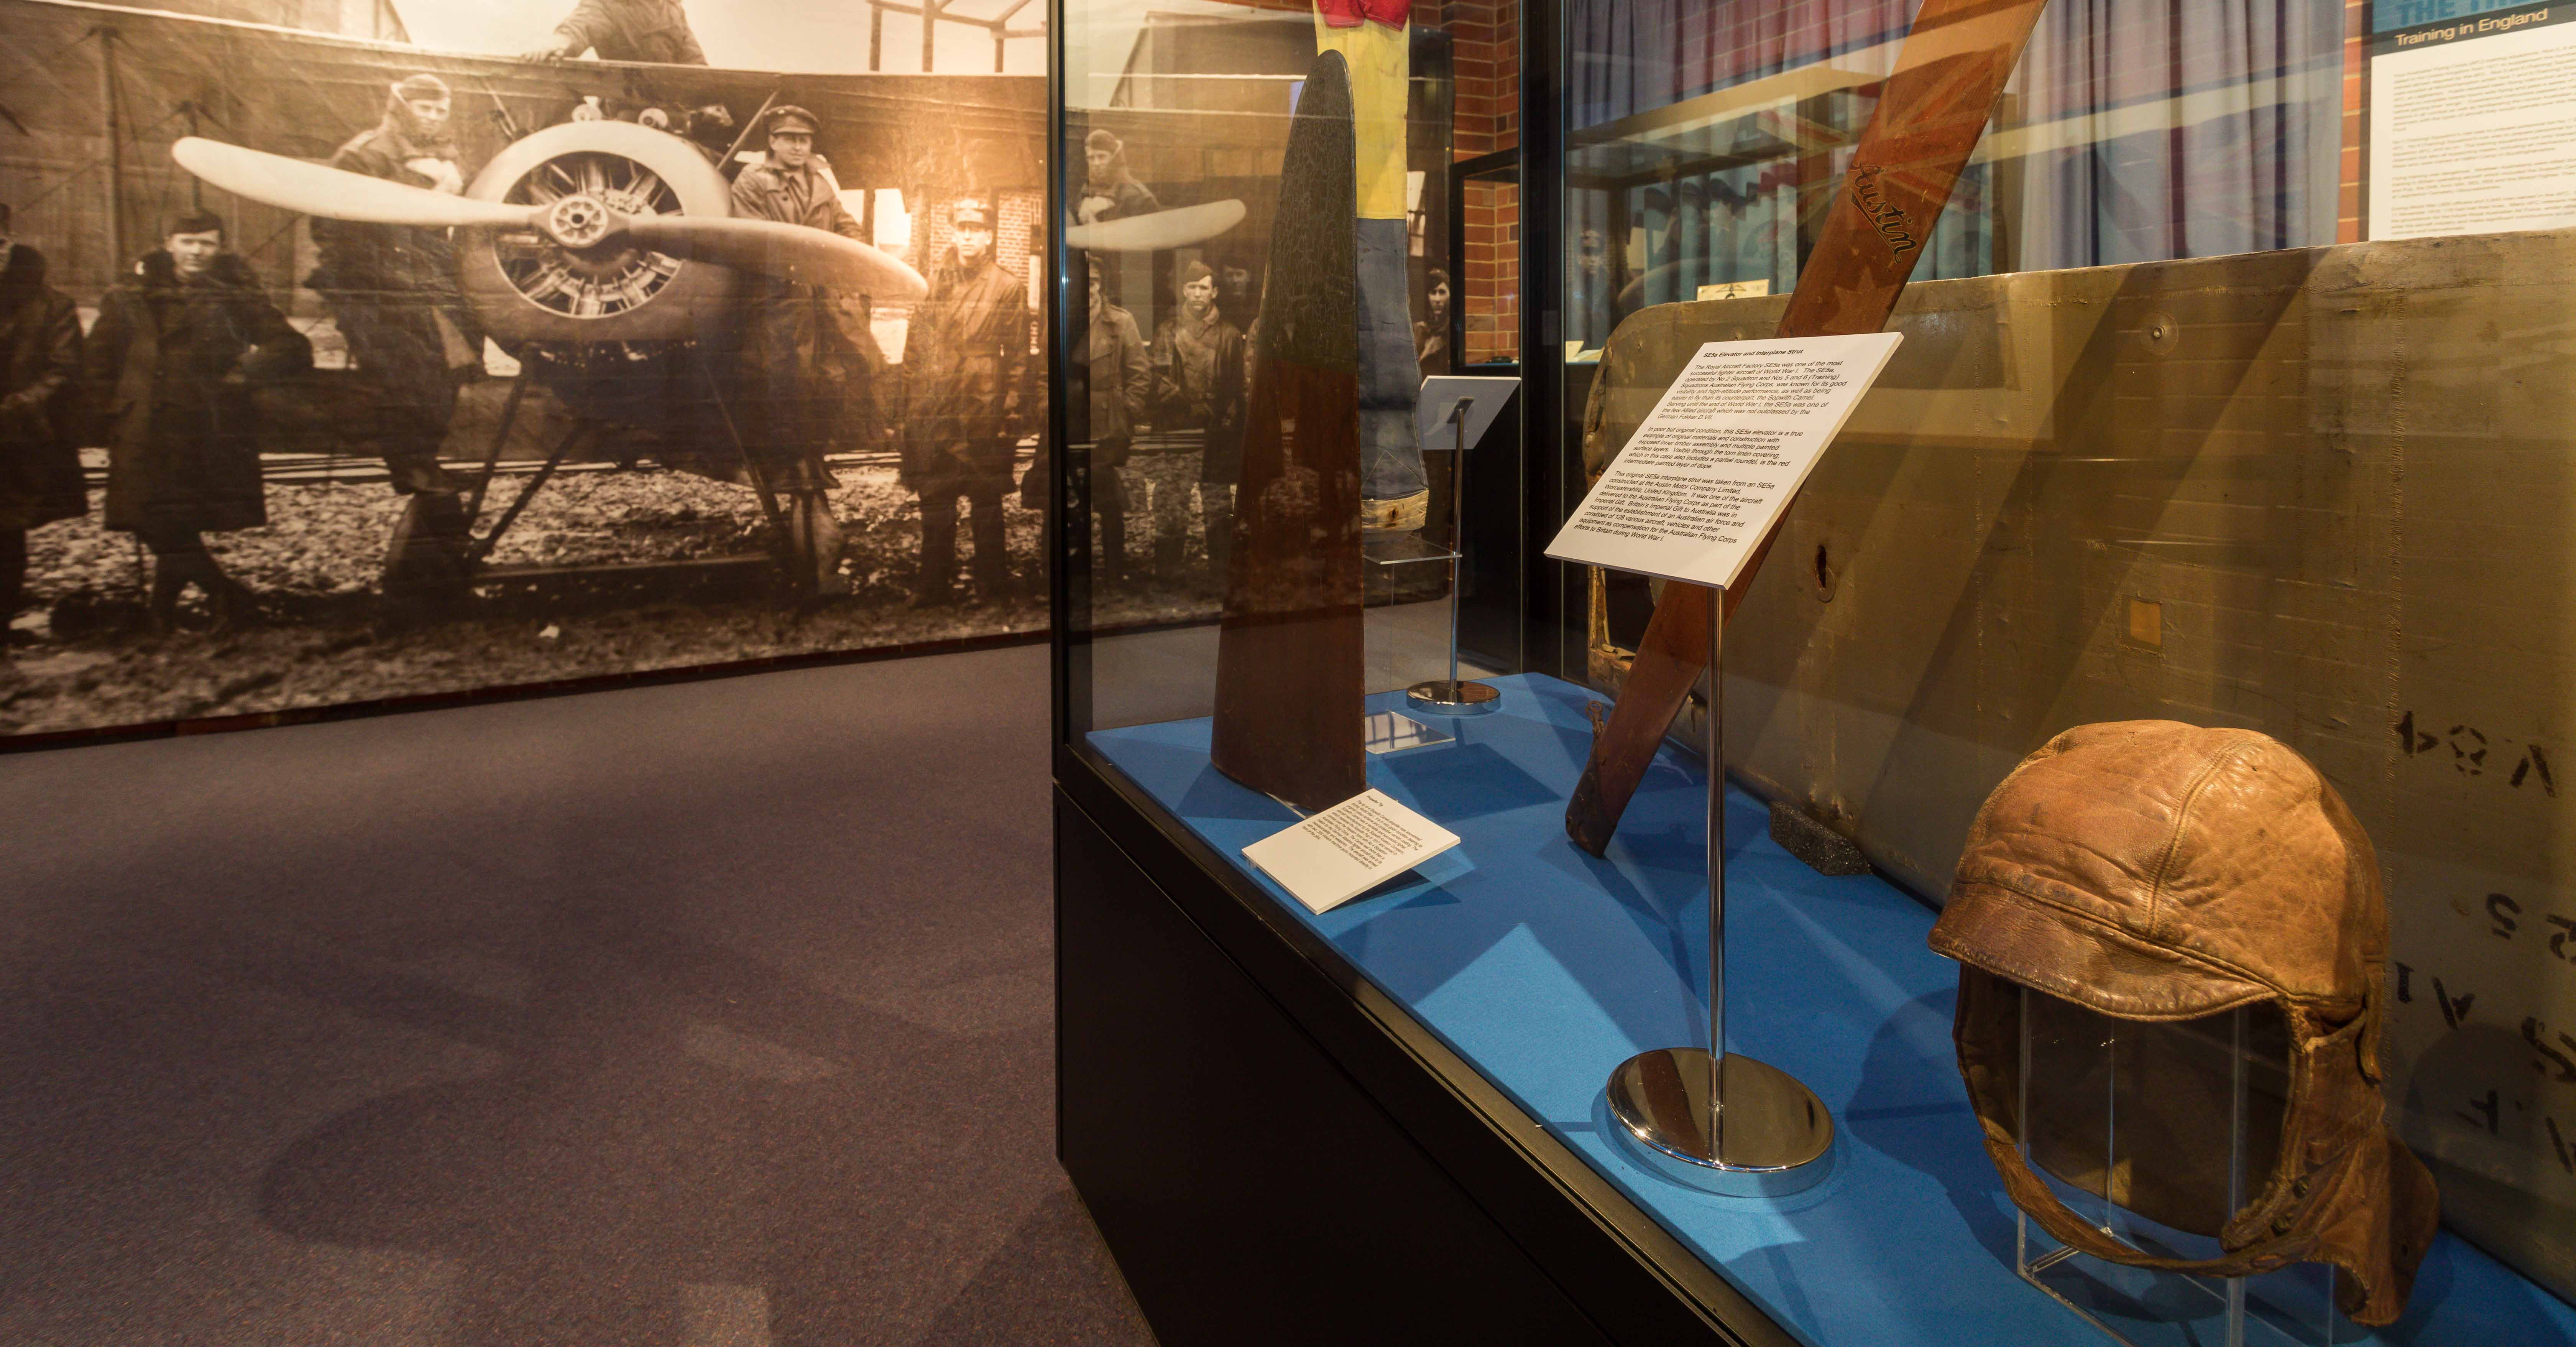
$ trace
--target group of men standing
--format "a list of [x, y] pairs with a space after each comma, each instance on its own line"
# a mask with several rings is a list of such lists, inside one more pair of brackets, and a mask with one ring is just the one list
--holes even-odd
[[162, 240], [103, 301], [97, 321], [84, 337], [73, 302], [47, 282], [45, 258], [10, 235], [8, 210], [0, 211], [0, 339], [6, 342], [6, 385], [0, 389], [0, 623], [15, 617], [25, 601], [28, 529], [85, 515], [89, 506], [77, 446], [102, 442], [110, 452], [104, 523], [137, 536], [155, 557], [149, 615], [166, 627], [188, 587], [201, 589], [219, 625], [247, 616], [249, 593], [220, 568], [203, 543], [204, 532], [252, 527], [267, 522], [251, 396], [256, 385], [310, 368], [311, 345], [268, 300], [255, 272], [226, 249], [224, 221], [199, 211], [171, 219]]
[[[1231, 534], [1233, 484], [1238, 477], [1249, 404], [1246, 332], [1216, 302], [1219, 280], [1202, 261], [1183, 261], [1180, 310], [1158, 327], [1151, 350], [1144, 349], [1134, 318], [1107, 291], [1096, 259], [1090, 273], [1090, 318], [1075, 372], [1089, 381], [1076, 438], [1091, 441], [1088, 497], [1100, 522], [1101, 574], [1114, 583], [1131, 572], [1124, 539], [1130, 498], [1141, 493], [1150, 508], [1156, 578], [1182, 580], [1190, 488], [1197, 488], [1211, 579], [1218, 577]], [[1421, 321], [1411, 311], [1408, 143], [1411, 13], [1407, 0], [1313, 0], [1317, 52], [1338, 54], [1350, 80], [1354, 148], [1353, 297], [1357, 302], [1357, 426], [1360, 442], [1360, 528], [1363, 536], [1394, 540], [1417, 533], [1427, 522], [1432, 489], [1413, 422], [1426, 365], [1449, 366], [1447, 277], [1433, 272]], [[1118, 137], [1103, 127], [1085, 137], [1085, 177], [1068, 224], [1093, 226], [1160, 210], [1153, 192], [1135, 180]], [[1187, 453], [1136, 454], [1135, 429], [1150, 412], [1161, 430], [1199, 438], [1196, 483], [1187, 481]], [[1245, 294], [1240, 320], [1257, 328], [1251, 293]]]
[[[313, 345], [271, 302], [264, 281], [231, 249], [225, 220], [195, 211], [167, 222], [161, 247], [141, 258], [102, 303], [98, 323], [84, 336], [72, 301], [48, 283], [43, 256], [13, 241], [0, 209], [0, 624], [24, 607], [28, 530], [87, 512], [77, 445], [109, 447], [106, 525], [135, 533], [155, 557], [150, 612], [156, 625], [172, 625], [188, 588], [201, 590], [218, 626], [255, 617], [254, 597], [216, 564], [203, 535], [266, 523], [256, 391], [310, 370]], [[954, 602], [960, 508], [972, 517], [974, 586], [987, 597], [1013, 592], [1002, 513], [1032, 388], [1031, 315], [1023, 280], [995, 257], [992, 203], [974, 196], [949, 203], [953, 244], [931, 268], [931, 290], [909, 321], [905, 409], [897, 429], [902, 483], [919, 495], [923, 537], [917, 603]], [[444, 229], [314, 218], [318, 265], [308, 277], [349, 349], [346, 435], [382, 455], [393, 491], [453, 505], [463, 484], [439, 464], [463, 384], [484, 376], [485, 334], [461, 287], [454, 245]], [[823, 451], [851, 431], [827, 410], [854, 380], [872, 385], [889, 371], [868, 325], [865, 299], [747, 274], [732, 397], [746, 448], [828, 569], [839, 560]], [[339, 148], [332, 167], [442, 193], [462, 193], [467, 177], [451, 127], [452, 95], [438, 77], [418, 73], [393, 86], [380, 121]], [[733, 181], [735, 214], [862, 236], [826, 160], [814, 151], [817, 118], [789, 105], [766, 116], [767, 153]], [[871, 386], [871, 408], [894, 402]]]
[[[1250, 363], [1247, 330], [1257, 298], [1245, 268], [1228, 268], [1235, 281], [1220, 300], [1219, 277], [1208, 263], [1191, 257], [1175, 273], [1179, 303], [1147, 341], [1131, 310], [1116, 302], [1101, 258], [1087, 260], [1087, 323], [1073, 373], [1085, 386], [1068, 415], [1068, 435], [1089, 448], [1081, 489], [1099, 526], [1100, 578], [1115, 585], [1147, 574], [1164, 585], [1219, 584], [1232, 531], [1233, 499], [1248, 412]], [[1073, 211], [1076, 223], [1095, 224], [1160, 210], [1158, 200], [1127, 168], [1123, 145], [1111, 131], [1094, 130], [1085, 138], [1086, 177]], [[1132, 562], [1127, 548], [1130, 508], [1144, 510], [1151, 570]], [[1194, 492], [1204, 548], [1204, 569], [1189, 566], [1187, 544]], [[1165, 438], [1152, 452], [1137, 452], [1136, 439], [1149, 425]]]
[[[251, 597], [215, 564], [202, 535], [265, 523], [253, 389], [311, 368], [311, 345], [278, 311], [252, 269], [228, 250], [224, 220], [196, 214], [169, 222], [163, 241], [108, 298], [86, 338], [30, 248], [0, 270], [0, 328], [8, 382], [0, 409], [0, 601], [13, 616], [24, 594], [25, 531], [85, 509], [74, 442], [111, 447], [107, 524], [134, 532], [156, 557], [151, 612], [165, 624], [194, 585], [224, 622], [251, 614]], [[847, 392], [864, 383], [870, 409], [893, 423], [902, 484], [917, 494], [922, 520], [916, 604], [932, 607], [958, 599], [960, 523], [971, 528], [970, 583], [984, 597], [1014, 593], [1004, 502], [1044, 506], [1044, 464], [1015, 481], [1015, 452], [1038, 407], [1029, 297], [1019, 272], [996, 257], [993, 202], [974, 195], [947, 204], [951, 244], [927, 265], [929, 293], [910, 315], [900, 389], [871, 332], [866, 299], [746, 274], [739, 359], [731, 362], [737, 427], [761, 477], [788, 501], [801, 550], [834, 565], [839, 549], [824, 449], [848, 435]], [[1224, 570], [1247, 417], [1255, 278], [1184, 255], [1171, 276], [1178, 302], [1148, 333], [1091, 261], [1087, 322], [1066, 413], [1070, 437], [1091, 447], [1074, 489], [1098, 519], [1104, 580], [1212, 583]], [[357, 422], [342, 429], [383, 457], [393, 491], [454, 507], [463, 486], [439, 462], [464, 385], [484, 376], [485, 333], [462, 289], [454, 242], [443, 228], [313, 219], [318, 265], [308, 277], [346, 344]], [[332, 167], [440, 193], [461, 194], [470, 174], [459, 153], [448, 86], [425, 72], [393, 85], [380, 119], [337, 150]], [[767, 152], [733, 178], [734, 213], [864, 238], [827, 161], [817, 152], [818, 118], [788, 105], [771, 109], [759, 129]], [[532, 58], [706, 63], [679, 0], [583, 0]], [[1093, 130], [1068, 223], [1098, 223], [1160, 210], [1112, 132]], [[1205, 542], [1194, 567], [1188, 541], [1194, 524]], [[1131, 556], [1129, 514], [1145, 535]]]
[[[972, 531], [971, 571], [977, 596], [996, 599], [1015, 592], [1004, 526], [1004, 496], [1012, 490], [1015, 452], [1029, 421], [1022, 410], [1032, 396], [1031, 315], [1024, 281], [996, 256], [994, 206], [982, 196], [966, 196], [948, 203], [951, 245], [930, 268], [928, 294], [909, 317], [905, 342], [903, 412], [897, 430], [900, 483], [917, 495], [923, 532], [914, 604], [932, 608], [957, 601], [959, 510], [965, 506]], [[889, 368], [866, 322], [866, 300], [776, 278], [746, 278], [751, 309], [740, 362], [747, 445], [773, 483], [797, 503], [791, 527], [810, 531], [805, 549], [829, 566], [838, 560], [838, 534], [823, 493], [834, 485], [822, 455], [845, 428], [832, 424], [831, 408], [850, 405], [835, 390], [888, 378]], [[841, 185], [814, 146], [819, 120], [803, 108], [782, 105], [766, 115], [767, 155], [737, 176], [731, 194], [735, 215], [828, 230], [865, 242], [863, 227], [841, 201]], [[888, 395], [860, 400], [876, 409], [896, 402]]]
[[[930, 267], [928, 295], [911, 313], [905, 338], [903, 415], [897, 430], [900, 483], [917, 495], [923, 532], [914, 605], [931, 608], [957, 602], [959, 508], [970, 525], [972, 589], [981, 598], [999, 598], [1015, 592], [1006, 541], [1004, 499], [1013, 490], [1016, 447], [1030, 426], [1032, 319], [1025, 282], [996, 256], [995, 212], [989, 199], [970, 195], [949, 202], [950, 245]], [[821, 422], [829, 385], [861, 368], [869, 381], [884, 377], [888, 368], [871, 334], [842, 298], [782, 279], [755, 281], [755, 315], [742, 363], [751, 386], [753, 437], [793, 490], [810, 503], [829, 482], [820, 453], [835, 429]], [[861, 225], [843, 205], [828, 162], [812, 150], [818, 125], [812, 114], [790, 105], [768, 115], [768, 157], [744, 170], [732, 187], [735, 214], [825, 229], [864, 241]], [[1042, 480], [1033, 472], [1023, 489], [1042, 497]]]
[[[1246, 333], [1219, 304], [1215, 271], [1196, 259], [1182, 265], [1179, 308], [1159, 324], [1149, 344], [1129, 311], [1109, 297], [1100, 261], [1088, 263], [1088, 320], [1075, 373], [1088, 384], [1067, 426], [1070, 437], [1089, 446], [1086, 483], [1091, 511], [1099, 522], [1100, 579], [1113, 585], [1145, 577], [1173, 586], [1221, 584], [1248, 414], [1249, 346]], [[1147, 525], [1149, 569], [1129, 557], [1127, 520], [1131, 507], [1142, 507]], [[1186, 548], [1194, 490], [1204, 546], [1204, 569], [1191, 568]], [[1149, 425], [1165, 438], [1152, 452], [1137, 452], [1136, 439]]]
[[[155, 628], [169, 629], [189, 588], [201, 592], [218, 628], [255, 617], [254, 597], [208, 552], [203, 535], [267, 523], [257, 392], [301, 377], [313, 364], [312, 342], [272, 302], [263, 279], [232, 249], [228, 222], [202, 209], [176, 214], [160, 230], [161, 246], [143, 255], [103, 298], [92, 329], [82, 334], [72, 301], [47, 283], [43, 256], [12, 238], [5, 206], [0, 208], [0, 299], [9, 347], [0, 416], [0, 623], [24, 607], [28, 530], [88, 512], [78, 445], [104, 444], [109, 456], [104, 524], [135, 535], [154, 557], [147, 613]], [[446, 231], [316, 219], [313, 226], [320, 264], [307, 281], [323, 298], [347, 344], [361, 423], [350, 430], [382, 455], [396, 492], [453, 493], [438, 459], [462, 382], [481, 373], [484, 335], [461, 291]], [[463, 191], [446, 88], [434, 76], [416, 75], [392, 87], [381, 122], [340, 147], [333, 167], [448, 193]]]

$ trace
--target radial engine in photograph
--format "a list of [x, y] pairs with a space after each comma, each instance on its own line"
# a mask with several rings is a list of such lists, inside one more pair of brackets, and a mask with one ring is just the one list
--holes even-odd
[[[780, 482], [782, 464], [746, 444], [735, 363], [718, 354], [767, 279], [909, 304], [927, 293], [925, 279], [899, 258], [856, 240], [804, 225], [735, 216], [727, 178], [692, 141], [648, 125], [604, 119], [561, 123], [517, 140], [489, 162], [459, 196], [202, 138], [182, 138], [171, 151], [179, 164], [205, 182], [242, 197], [321, 219], [457, 231], [461, 286], [488, 334], [522, 365], [501, 423], [469, 492], [416, 494], [397, 526], [387, 559], [387, 591], [424, 592], [470, 584], [505, 531], [567, 455], [614, 423], [659, 429], [700, 424], [734, 452], [771, 525], [780, 560], [799, 589], [829, 582], [838, 534], [822, 491]], [[575, 413], [576, 422], [501, 516], [476, 532], [488, 487], [529, 378], [539, 379]]]

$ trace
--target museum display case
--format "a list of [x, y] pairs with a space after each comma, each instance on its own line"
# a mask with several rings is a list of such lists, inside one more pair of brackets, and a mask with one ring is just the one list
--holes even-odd
[[[2541, 11], [2004, 4], [1195, 5], [1155, 12], [1058, 0], [1053, 385], [1060, 1156], [1164, 1341], [1868, 1342], [2576, 1343], [2576, 938], [2551, 743], [2565, 712], [2568, 232], [2516, 139], [2557, 115], [2546, 72], [2576, 68], [2576, 30]], [[1742, 475], [1745, 375], [1675, 395], [1712, 356], [1786, 347], [1814, 361], [1875, 341], [1814, 452], [1761, 483]], [[1611, 565], [1570, 542], [1615, 464], [1689, 508], [1635, 527], [1742, 504], [1722, 567]]]

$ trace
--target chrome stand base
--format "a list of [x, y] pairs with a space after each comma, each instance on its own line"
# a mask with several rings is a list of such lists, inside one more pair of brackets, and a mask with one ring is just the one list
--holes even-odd
[[1499, 708], [1499, 689], [1471, 680], [1433, 680], [1412, 685], [1407, 691], [1407, 703], [1410, 708], [1427, 713], [1455, 716], [1482, 715]]
[[1633, 1155], [1661, 1174], [1687, 1186], [1733, 1196], [1778, 1198], [1808, 1189], [1831, 1174], [1835, 1127], [1828, 1111], [1808, 1088], [1779, 1069], [1738, 1054], [1723, 1058], [1721, 1154], [1712, 1154], [1709, 1056], [1705, 1050], [1689, 1047], [1654, 1050], [1631, 1058], [1615, 1071], [1607, 1086], [1608, 1104], [1622, 1141]]

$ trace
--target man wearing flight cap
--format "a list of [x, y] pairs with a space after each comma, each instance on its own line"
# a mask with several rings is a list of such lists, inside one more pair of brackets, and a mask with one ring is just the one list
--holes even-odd
[[1126, 159], [1123, 141], [1106, 129], [1093, 129], [1085, 139], [1086, 181], [1076, 201], [1076, 223], [1092, 224], [1152, 213], [1162, 209], [1154, 193], [1134, 177]]
[[827, 159], [815, 151], [819, 119], [801, 106], [783, 105], [769, 111], [764, 124], [768, 153], [762, 161], [746, 168], [733, 186], [737, 214], [806, 225], [864, 241], [860, 225], [839, 199], [840, 187]]
[[[741, 363], [745, 433], [771, 480], [796, 496], [793, 527], [813, 530], [813, 554], [827, 573], [837, 567], [840, 537], [822, 493], [836, 484], [822, 461], [837, 428], [826, 411], [836, 392], [870, 379], [882, 362], [872, 335], [851, 307], [860, 297], [776, 278], [751, 278], [745, 292], [751, 311], [744, 330]], [[814, 150], [819, 119], [802, 107], [783, 104], [766, 117], [767, 156], [744, 170], [731, 189], [736, 216], [812, 227], [864, 242], [864, 230], [840, 199], [840, 187], [828, 161]]]
[[935, 606], [952, 601], [958, 501], [964, 499], [972, 511], [974, 577], [982, 598], [1006, 593], [1009, 579], [1001, 499], [1010, 488], [1030, 360], [1031, 320], [1023, 281], [994, 258], [994, 215], [986, 200], [967, 196], [952, 203], [953, 250], [933, 272], [929, 296], [912, 318], [904, 365], [911, 398], [902, 445], [902, 481], [919, 496], [924, 540], [916, 605]]
[[1193, 475], [1198, 487], [1209, 581], [1221, 581], [1220, 567], [1231, 532], [1231, 488], [1239, 473], [1247, 405], [1245, 336], [1217, 310], [1217, 277], [1207, 264], [1193, 259], [1181, 269], [1181, 310], [1159, 325], [1151, 348], [1158, 430], [1198, 433], [1200, 453], [1174, 452], [1148, 456], [1141, 471], [1150, 489], [1149, 515], [1158, 577], [1169, 584], [1184, 581], [1188, 502]]
[[[396, 492], [452, 493], [457, 486], [440, 468], [437, 457], [457, 405], [457, 386], [482, 374], [485, 334], [462, 292], [450, 232], [441, 228], [331, 220], [316, 216], [310, 225], [320, 262], [306, 283], [323, 296], [347, 345], [350, 364], [373, 414], [370, 438], [384, 457]], [[393, 85], [381, 123], [346, 142], [329, 161], [334, 168], [449, 194], [462, 194], [466, 179], [450, 124], [451, 100], [447, 84], [423, 72]]]
[[582, 0], [571, 15], [555, 29], [553, 41], [526, 54], [530, 59], [553, 60], [575, 58], [594, 49], [601, 60], [704, 66], [710, 64], [688, 22], [681, 0]]

